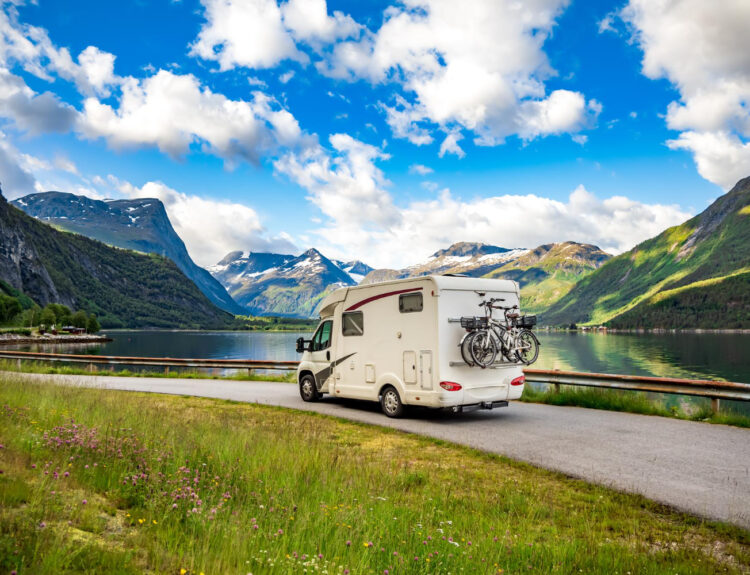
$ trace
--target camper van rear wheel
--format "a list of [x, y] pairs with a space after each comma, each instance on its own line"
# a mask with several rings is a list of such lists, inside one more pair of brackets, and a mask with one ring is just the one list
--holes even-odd
[[318, 401], [321, 396], [317, 389], [315, 381], [312, 375], [307, 374], [302, 377], [299, 384], [301, 397], [303, 401], [310, 402]]
[[381, 398], [381, 406], [382, 410], [388, 417], [397, 418], [403, 414], [404, 410], [404, 406], [397, 391], [394, 387], [388, 386], [382, 391]]

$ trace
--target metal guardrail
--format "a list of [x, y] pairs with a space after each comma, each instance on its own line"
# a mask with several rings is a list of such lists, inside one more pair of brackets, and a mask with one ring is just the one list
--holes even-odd
[[552, 370], [525, 369], [526, 382], [552, 384], [558, 392], [561, 385], [567, 385], [613, 389], [643, 391], [703, 397], [712, 399], [712, 410], [716, 413], [719, 409], [719, 399], [750, 401], [750, 384], [745, 383], [687, 379], [591, 373], [583, 373]]
[[[718, 410], [719, 399], [750, 401], [750, 384], [746, 383], [670, 378], [636, 376], [533, 369], [528, 368], [524, 370], [527, 382], [551, 384], [559, 391], [559, 385], [566, 385], [686, 395], [711, 398], [713, 410]], [[163, 367], [168, 371], [169, 367], [194, 368], [286, 370], [296, 370], [299, 361], [276, 361], [168, 358], [63, 354], [51, 353], [12, 351], [0, 351], [0, 359], [8, 359], [22, 361], [43, 361], [86, 364], [91, 366], [100, 365], [130, 365]]]
[[62, 362], [67, 363], [79, 363], [91, 365], [126, 365], [168, 367], [197, 368], [240, 369], [291, 370], [296, 370], [299, 362], [293, 361], [234, 360], [214, 359], [169, 358], [147, 357], [113, 356], [66, 354], [13, 351], [0, 351], [0, 359], [9, 359], [13, 360]]

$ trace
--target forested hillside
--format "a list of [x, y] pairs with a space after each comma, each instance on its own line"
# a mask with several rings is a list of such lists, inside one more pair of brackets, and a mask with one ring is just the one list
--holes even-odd
[[233, 321], [233, 317], [214, 306], [177, 267], [174, 262], [162, 256], [142, 254], [112, 247], [80, 235], [58, 231], [40, 222], [7, 203], [0, 194], [0, 279], [11, 289], [43, 306], [49, 303], [57, 303], [96, 314], [103, 327], [225, 327]]

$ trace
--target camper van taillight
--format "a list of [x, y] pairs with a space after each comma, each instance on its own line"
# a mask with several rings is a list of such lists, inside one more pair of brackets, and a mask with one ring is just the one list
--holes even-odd
[[511, 385], [514, 386], [523, 385], [525, 382], [525, 376], [523, 375], [516, 378], [511, 381]]
[[440, 387], [448, 391], [458, 391], [462, 389], [461, 385], [455, 382], [443, 381], [444, 382], [440, 382]]

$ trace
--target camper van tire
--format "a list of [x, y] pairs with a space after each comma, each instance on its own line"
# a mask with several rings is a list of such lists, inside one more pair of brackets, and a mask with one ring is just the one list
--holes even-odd
[[301, 377], [299, 385], [301, 398], [306, 402], [313, 402], [318, 401], [321, 397], [321, 395], [317, 389], [314, 378], [311, 374], [306, 374]]
[[393, 418], [398, 418], [402, 416], [404, 412], [404, 406], [399, 395], [397, 390], [391, 386], [387, 386], [382, 391], [380, 401], [382, 410], [386, 416]]

